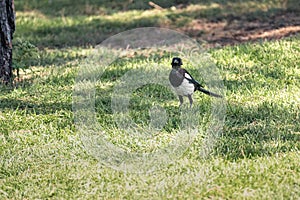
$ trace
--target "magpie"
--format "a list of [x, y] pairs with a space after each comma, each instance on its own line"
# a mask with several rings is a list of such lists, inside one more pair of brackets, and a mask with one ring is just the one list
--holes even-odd
[[179, 98], [180, 103], [180, 107], [183, 103], [183, 96], [187, 96], [189, 100], [190, 104], [191, 107], [193, 103], [192, 94], [197, 90], [202, 92], [208, 95], [219, 98], [222, 98], [222, 96], [218, 94], [213, 93], [203, 88], [203, 87], [199, 82], [194, 79], [186, 69], [180, 67], [183, 65], [181, 58], [177, 57], [173, 57], [171, 65], [172, 65], [172, 69], [169, 75], [169, 80], [172, 86], [177, 94]]

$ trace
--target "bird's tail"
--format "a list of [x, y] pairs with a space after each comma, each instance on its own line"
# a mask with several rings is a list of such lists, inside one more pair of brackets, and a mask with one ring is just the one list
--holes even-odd
[[219, 98], [222, 98], [223, 96], [209, 91], [203, 88], [199, 85], [200, 86], [196, 87], [196, 90], [198, 90], [204, 93], [204, 94], [208, 94], [207, 95]]

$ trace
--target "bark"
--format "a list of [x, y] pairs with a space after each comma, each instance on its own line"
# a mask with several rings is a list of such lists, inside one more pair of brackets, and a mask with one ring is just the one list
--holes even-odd
[[0, 0], [0, 82], [7, 84], [12, 81], [13, 74], [12, 73], [12, 44], [13, 34], [15, 30], [15, 15], [14, 4], [14, 0]]

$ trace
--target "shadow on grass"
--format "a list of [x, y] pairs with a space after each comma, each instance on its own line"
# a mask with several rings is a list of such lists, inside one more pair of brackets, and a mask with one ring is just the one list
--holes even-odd
[[80, 47], [94, 46], [101, 43], [104, 40], [111, 36], [124, 31], [135, 28], [142, 27], [153, 27], [160, 26], [159, 21], [159, 17], [155, 16], [151, 17], [144, 17], [140, 19], [130, 19], [122, 21], [109, 20], [103, 19], [94, 19], [89, 22], [82, 22], [76, 25], [66, 26], [62, 24], [59, 26], [38, 27], [30, 31], [25, 31], [22, 36], [40, 48], [46, 48], [44, 47], [53, 48]]
[[[80, 60], [83, 60], [87, 57], [84, 55], [80, 54], [80, 52], [74, 49], [72, 50], [58, 50], [52, 51], [46, 50], [41, 50], [40, 57], [38, 65], [45, 67], [52, 66], [57, 66], [55, 67], [70, 65], [76, 64], [80, 62]], [[37, 65], [32, 65], [35, 66]]]
[[[229, 3], [224, 1], [213, 1], [224, 6], [202, 8], [191, 10], [178, 9], [174, 11], [166, 10], [159, 15], [142, 16], [137, 18], [133, 17], [141, 14], [126, 14], [121, 19], [115, 20], [109, 19], [105, 17], [79, 21], [73, 25], [67, 25], [63, 22], [63, 18], [55, 24], [44, 26], [38, 26], [34, 28], [25, 26], [21, 28], [23, 37], [39, 47], [48, 47], [52, 48], [90, 46], [94, 46], [100, 43], [107, 38], [120, 32], [139, 27], [163, 27], [175, 29], [183, 31], [189, 36], [206, 40], [210, 43], [214, 43], [229, 44], [244, 41], [250, 41], [258, 38], [261, 36], [254, 37], [253, 34], [284, 27], [300, 25], [297, 14], [286, 13], [283, 8], [268, 9], [267, 11], [257, 9], [257, 10], [235, 10], [226, 11], [227, 7], [230, 8]], [[52, 2], [49, 7], [38, 6], [36, 7], [24, 6], [19, 10], [34, 9], [39, 9], [46, 14], [52, 15], [55, 12], [48, 13], [52, 5], [56, 10], [66, 10], [70, 8], [74, 11], [73, 3], [66, 1], [62, 1], [62, 4]], [[75, 5], [84, 5], [89, 4], [93, 8], [99, 6], [105, 9], [114, 8], [116, 13], [123, 10], [117, 6], [109, 5], [101, 1], [91, 1], [86, 3], [82, 2]], [[171, 1], [171, 4], [166, 2], [165, 8], [174, 5], [178, 6], [182, 5], [186, 6], [190, 3], [198, 3], [194, 5], [207, 5], [207, 3], [197, 1], [189, 1], [184, 3], [181, 1]], [[290, 30], [285, 33], [280, 33], [282, 37], [296, 31], [298, 30]], [[70, 12], [71, 16], [71, 20], [77, 20], [75, 12]], [[130, 1], [123, 1], [118, 4], [128, 3]], [[237, 1], [229, 1], [234, 5]], [[196, 19], [196, 23], [189, 23]], [[164, 6], [164, 1], [160, 3]], [[142, 10], [146, 9], [143, 6]], [[124, 10], [131, 10], [129, 8]]]
[[[20, 11], [38, 10], [45, 15], [54, 17], [55, 16], [61, 16], [62, 14], [67, 16], [84, 15], [96, 15], [113, 14], [119, 12], [134, 10], [144, 10], [153, 9], [153, 7], [149, 5], [149, 0], [141, 0], [137, 1], [129, 0], [109, 1], [105, 0], [78, 0], [75, 5], [74, 2], [70, 0], [62, 0], [58, 2], [51, 0], [46, 1], [26, 0], [21, 1], [16, 1], [15, 4], [16, 9]], [[165, 9], [171, 8], [173, 6], [179, 8], [184, 8], [192, 4], [198, 4], [205, 5], [218, 4], [224, 6], [237, 3], [240, 3], [240, 1], [234, 0], [224, 1], [226, 0], [213, 0], [209, 1], [203, 0], [161, 0], [153, 2], [157, 5]], [[252, 3], [256, 1], [250, 0], [244, 0], [243, 2], [247, 4], [248, 2]], [[262, 3], [260, 2], [256, 2], [257, 4]]]
[[17, 111], [23, 111], [29, 114], [43, 115], [56, 113], [56, 112], [64, 110], [67, 111], [72, 111], [72, 104], [70, 103], [57, 102], [51, 103], [48, 102], [38, 103], [31, 101], [17, 99], [11, 98], [0, 98], [0, 111], [8, 110]]

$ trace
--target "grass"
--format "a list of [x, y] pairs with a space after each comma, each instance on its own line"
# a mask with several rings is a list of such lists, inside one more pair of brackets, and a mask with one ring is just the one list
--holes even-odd
[[[60, 2], [52, 1], [41, 1], [25, 0], [23, 1], [16, 1], [17, 19], [18, 28], [15, 36], [23, 38], [27, 40], [41, 48], [46, 47], [51, 48], [93, 46], [99, 43], [110, 36], [129, 29], [140, 27], [166, 27], [179, 30], [183, 28], [191, 27], [196, 19], [204, 19], [210, 21], [221, 21], [234, 19], [234, 17], [241, 18], [248, 18], [254, 21], [270, 18], [273, 14], [282, 11], [284, 8], [282, 0], [267, 0], [263, 2], [249, 1], [242, 2], [238, 1], [215, 1], [211, 3], [189, 1], [186, 7], [182, 9], [170, 9], [175, 2], [169, 1], [160, 1], [160, 5], [166, 10], [154, 10], [148, 5], [148, 1], [138, 1], [134, 3], [130, 3], [126, 0], [119, 1], [114, 3], [105, 1], [92, 0], [86, 1], [81, 0], [75, 6], [73, 2], [65, 0]], [[127, 4], [133, 8], [123, 8]]]
[[[61, 7], [53, 3], [52, 6], [57, 6], [56, 12], [46, 6], [48, 1], [16, 1], [17, 17], [17, 28], [16, 37], [22, 37], [40, 47], [40, 62], [22, 75], [15, 89], [0, 87], [0, 199], [7, 199], [207, 199], [297, 199], [300, 195], [300, 171], [299, 167], [300, 133], [299, 116], [300, 100], [299, 35], [279, 40], [243, 44], [207, 50], [220, 71], [226, 91], [227, 110], [223, 131], [209, 156], [205, 158], [201, 158], [202, 141], [205, 136], [200, 133], [184, 153], [174, 162], [157, 172], [148, 174], [137, 174], [118, 171], [101, 164], [92, 156], [88, 154], [75, 127], [72, 106], [72, 97], [75, 81], [80, 65], [97, 42], [109, 35], [124, 30], [142, 25], [140, 17], [129, 26], [125, 19], [133, 16], [137, 13], [147, 13], [151, 16], [143, 18], [150, 25], [156, 25], [156, 17], [163, 24], [169, 24], [171, 9], [161, 12], [136, 10], [135, 4], [118, 14], [123, 4], [109, 6], [105, 4], [96, 11], [93, 5], [97, 1], [89, 1], [85, 5], [85, 9], [90, 7], [91, 11], [76, 9], [72, 15], [68, 1], [62, 1], [66, 5], [63, 17]], [[152, 151], [167, 144], [180, 128], [178, 101], [172, 92], [165, 87], [151, 84], [133, 91], [129, 104], [130, 116], [139, 127], [148, 126], [150, 119], [149, 108], [164, 108], [169, 117], [160, 134], [154, 135], [151, 141], [133, 137], [119, 128], [113, 120], [115, 116], [111, 107], [111, 97], [123, 74], [144, 65], [150, 65], [159, 62], [169, 65], [170, 57], [159, 52], [152, 52], [145, 55], [136, 55], [132, 57], [123, 57], [115, 61], [96, 84], [96, 103], [97, 119], [106, 133], [105, 138], [114, 144], [133, 152]], [[203, 124], [210, 122], [210, 98], [197, 93], [195, 97], [195, 107], [205, 111], [197, 114]], [[187, 9], [212, 6], [199, 3], [178, 11], [180, 16]], [[202, 80], [196, 67], [187, 64], [187, 68], [194, 73], [195, 78]], [[259, 7], [279, 5], [276, 1], [272, 3], [267, 1]], [[224, 6], [224, 1], [216, 1], [213, 7]], [[244, 4], [232, 4], [236, 6], [246, 5], [259, 6], [248, 1]], [[84, 38], [81, 27], [90, 28]], [[95, 28], [101, 20], [101, 28], [94, 32]], [[89, 34], [93, 35], [97, 31], [96, 38], [88, 38]], [[72, 41], [79, 36], [84, 41]], [[172, 26], [182, 26], [175, 21]], [[125, 22], [119, 22], [122, 17]]]

